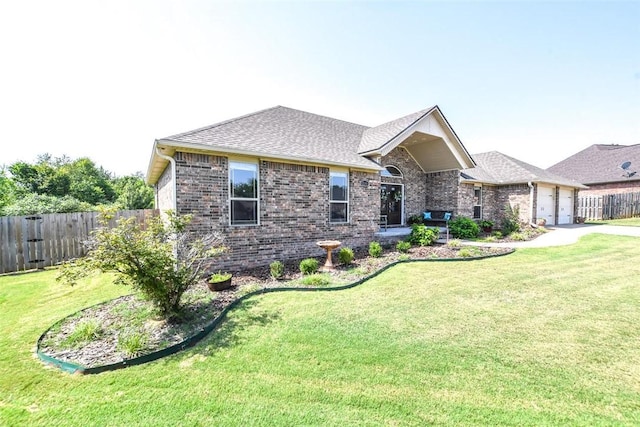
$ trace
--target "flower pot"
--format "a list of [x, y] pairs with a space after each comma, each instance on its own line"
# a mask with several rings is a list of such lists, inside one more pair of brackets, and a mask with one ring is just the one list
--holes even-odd
[[231, 282], [232, 278], [230, 276], [228, 279], [221, 281], [216, 281], [212, 282], [210, 281], [207, 283], [210, 290], [213, 291], [221, 291], [227, 289], [231, 287]]

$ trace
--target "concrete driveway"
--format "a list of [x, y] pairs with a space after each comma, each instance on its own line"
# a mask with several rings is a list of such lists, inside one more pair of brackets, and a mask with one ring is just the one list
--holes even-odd
[[493, 243], [462, 242], [463, 244], [480, 246], [493, 247], [530, 248], [569, 245], [577, 242], [579, 238], [587, 234], [596, 233], [618, 235], [640, 237], [640, 227], [603, 225], [591, 224], [570, 224], [572, 225], [551, 226], [547, 227], [549, 231], [533, 240], [521, 242]]

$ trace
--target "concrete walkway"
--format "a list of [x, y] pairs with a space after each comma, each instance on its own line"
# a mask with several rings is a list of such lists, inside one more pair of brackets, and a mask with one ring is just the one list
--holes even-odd
[[531, 248], [569, 245], [577, 242], [579, 238], [587, 234], [596, 233], [640, 237], [640, 227], [624, 226], [599, 225], [595, 224], [570, 224], [572, 225], [551, 226], [547, 227], [549, 231], [530, 241], [501, 243], [487, 243], [464, 241], [460, 242], [465, 245], [492, 247]]

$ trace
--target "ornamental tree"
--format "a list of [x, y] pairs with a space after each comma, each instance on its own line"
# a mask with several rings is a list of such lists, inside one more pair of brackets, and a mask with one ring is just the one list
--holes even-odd
[[128, 286], [139, 292], [157, 308], [158, 314], [165, 318], [170, 318], [180, 311], [181, 298], [185, 291], [203, 278], [211, 258], [223, 252], [222, 240], [218, 234], [209, 234], [196, 238], [186, 230], [192, 215], [179, 216], [172, 212], [167, 213], [166, 222], [159, 217], [154, 217], [145, 224], [138, 223], [135, 218], [123, 218], [118, 220], [115, 227], [109, 229], [108, 224], [114, 217], [114, 210], [102, 210], [100, 217], [101, 227], [95, 230], [86, 244], [88, 251], [87, 256], [63, 264], [57, 278], [61, 282], [73, 285], [80, 279], [95, 273], [115, 273], [115, 283]]

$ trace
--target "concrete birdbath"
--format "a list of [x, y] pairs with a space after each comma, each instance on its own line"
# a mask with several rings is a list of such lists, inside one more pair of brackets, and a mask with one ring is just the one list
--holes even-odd
[[334, 266], [332, 262], [332, 251], [341, 245], [341, 242], [336, 240], [325, 240], [321, 241], [318, 241], [316, 244], [327, 251], [327, 259], [323, 267], [320, 268], [321, 271], [330, 271], [334, 270]]

